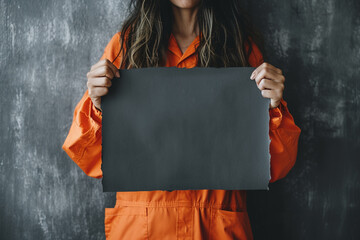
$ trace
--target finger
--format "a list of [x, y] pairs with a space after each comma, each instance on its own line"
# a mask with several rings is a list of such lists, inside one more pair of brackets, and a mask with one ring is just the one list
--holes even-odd
[[273, 90], [261, 90], [261, 93], [264, 98], [268, 98], [273, 99], [275, 97], [276, 97], [275, 91]]
[[261, 90], [261, 93], [263, 97], [272, 99], [276, 101], [280, 100], [282, 97], [282, 91], [281, 91], [277, 89], [274, 90], [266, 89], [265, 90]]
[[265, 78], [273, 80], [277, 82], [284, 82], [285, 80], [284, 76], [279, 74], [273, 70], [272, 69], [268, 69], [264, 68], [256, 75], [255, 80], [257, 84], [259, 84], [261, 80], [261, 79]]
[[105, 77], [101, 77], [97, 78], [92, 78], [88, 79], [88, 80], [87, 84], [88, 88], [93, 87], [110, 87], [112, 84], [111, 80], [109, 78]]
[[107, 59], [103, 59], [97, 62], [97, 63], [92, 66], [90, 70], [94, 70], [99, 67], [102, 66], [106, 65], [106, 63], [111, 62]]
[[95, 70], [100, 67], [104, 66], [108, 66], [113, 72], [115, 77], [120, 77], [119, 71], [115, 65], [107, 59], [104, 59], [100, 61], [91, 67], [90, 72]]
[[264, 68], [268, 68], [271, 69], [276, 72], [280, 74], [282, 74], [282, 70], [274, 66], [273, 65], [266, 62], [264, 64]]
[[109, 61], [107, 61], [107, 66], [109, 66], [112, 70], [114, 74], [114, 76], [118, 77], [119, 79], [120, 75], [119, 70], [117, 68], [114, 64]]
[[109, 79], [113, 79], [114, 77], [114, 72], [109, 67], [105, 66], [101, 66], [92, 71], [88, 72], [87, 76], [88, 80], [90, 78], [104, 77], [108, 77]]
[[109, 90], [107, 87], [92, 87], [94, 88], [89, 88], [89, 89], [88, 93], [91, 98], [94, 97], [99, 97], [103, 96], [107, 94]]
[[90, 71], [92, 71], [98, 68], [99, 67], [103, 66], [105, 65], [107, 61], [110, 61], [107, 59], [103, 59], [99, 61], [95, 64], [91, 66]]
[[[282, 74], [282, 70], [278, 68], [277, 68], [270, 64], [266, 62], [263, 63], [254, 70], [252, 76], [255, 77], [261, 70], [265, 68], [270, 69], [271, 69], [276, 72], [280, 74]], [[253, 79], [252, 77], [251, 79]]]
[[272, 80], [268, 79], [261, 79], [259, 84], [258, 87], [261, 90], [269, 89], [273, 90], [271, 89], [276, 89], [283, 90], [284, 88], [284, 84], [282, 83], [276, 82]]

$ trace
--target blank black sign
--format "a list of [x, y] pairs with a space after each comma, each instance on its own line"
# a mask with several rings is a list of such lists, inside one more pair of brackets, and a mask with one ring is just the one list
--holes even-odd
[[269, 99], [263, 97], [255, 82], [250, 77], [253, 67], [207, 68], [194, 68], [158, 67], [160, 68], [120, 69], [120, 78], [114, 78], [108, 94], [102, 97], [102, 150], [103, 192], [129, 191], [219, 189], [234, 190], [257, 189], [267, 189], [270, 178], [269, 127]]

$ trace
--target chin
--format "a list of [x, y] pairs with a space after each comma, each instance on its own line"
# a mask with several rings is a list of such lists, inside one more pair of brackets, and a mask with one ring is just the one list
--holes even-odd
[[174, 5], [179, 8], [193, 8], [197, 6], [201, 1], [202, 0], [170, 0], [170, 2]]

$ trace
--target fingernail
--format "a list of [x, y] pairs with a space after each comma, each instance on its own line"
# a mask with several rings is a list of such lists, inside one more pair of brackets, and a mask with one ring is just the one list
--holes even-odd
[[117, 70], [116, 75], [119, 79], [120, 75], [120, 74]]
[[255, 72], [253, 72], [250, 77], [250, 79], [252, 79], [253, 81], [254, 73]]

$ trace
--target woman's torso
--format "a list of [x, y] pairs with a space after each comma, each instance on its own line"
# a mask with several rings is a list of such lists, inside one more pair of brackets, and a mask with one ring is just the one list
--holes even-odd
[[[107, 208], [105, 215], [105, 230], [107, 237], [116, 239], [116, 236], [127, 234], [132, 238], [145, 239], [153, 237], [155, 239], [252, 239], [252, 235], [248, 215], [246, 209], [246, 191], [238, 190], [211, 190], [204, 189], [200, 190], [148, 191], [117, 192], [116, 197], [116, 204], [114, 208]], [[195, 38], [186, 51], [182, 53], [176, 41], [175, 37], [171, 34], [169, 42], [166, 67], [170, 67], [191, 68], [196, 66], [197, 60], [195, 50], [199, 41], [199, 36]], [[250, 60], [250, 64], [256, 65], [256, 61], [262, 57], [254, 55]], [[109, 56], [115, 56], [120, 47], [112, 47], [113, 53], [109, 53]], [[119, 68], [120, 63], [120, 59], [116, 59], [114, 65]]]

